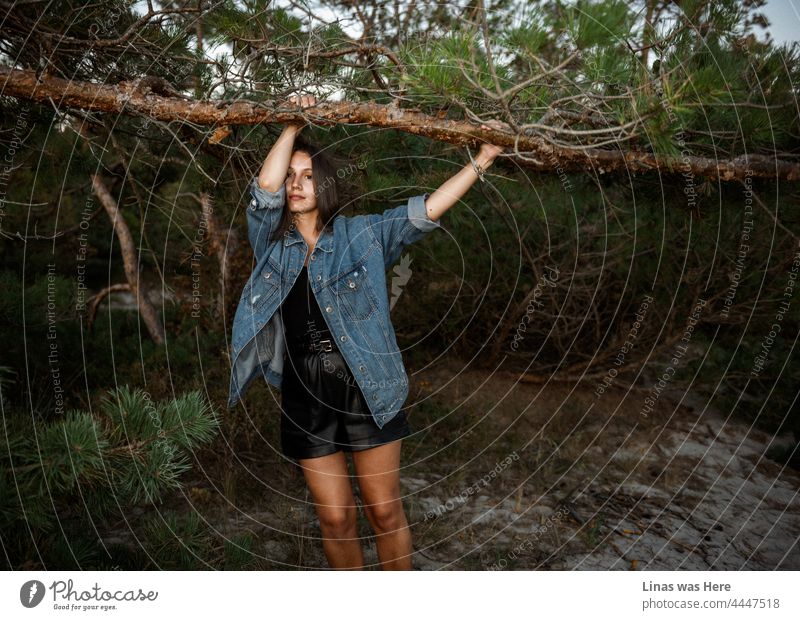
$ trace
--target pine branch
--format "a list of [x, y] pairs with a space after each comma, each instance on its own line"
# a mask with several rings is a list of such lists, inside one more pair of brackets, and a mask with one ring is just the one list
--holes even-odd
[[0, 440], [0, 525], [5, 529], [18, 520], [46, 529], [76, 506], [86, 506], [98, 517], [113, 507], [158, 500], [166, 491], [180, 486], [180, 477], [192, 467], [187, 452], [211, 440], [219, 426], [217, 414], [199, 392], [192, 392], [164, 403], [154, 404], [142, 389], [123, 386], [102, 398], [99, 418], [79, 410], [70, 411], [63, 419], [39, 426], [34, 432], [22, 425], [10, 429]]

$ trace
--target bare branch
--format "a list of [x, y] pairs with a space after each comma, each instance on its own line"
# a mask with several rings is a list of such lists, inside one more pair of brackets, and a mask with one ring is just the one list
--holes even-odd
[[537, 169], [551, 171], [555, 167], [542, 161], [557, 161], [562, 171], [581, 171], [592, 169], [601, 174], [616, 171], [633, 173], [657, 170], [674, 173], [687, 173], [723, 181], [742, 180], [748, 175], [792, 181], [800, 180], [800, 165], [750, 153], [727, 161], [695, 156], [667, 157], [644, 152], [553, 144], [542, 136], [519, 135], [492, 129], [482, 129], [464, 121], [432, 117], [420, 111], [370, 103], [344, 102], [325, 102], [303, 110], [284, 107], [273, 102], [271, 110], [266, 104], [244, 101], [232, 102], [178, 99], [141, 91], [129, 81], [111, 85], [71, 81], [53, 77], [38, 78], [33, 71], [0, 67], [0, 80], [4, 83], [3, 94], [39, 102], [50, 102], [59, 107], [88, 109], [112, 113], [145, 114], [154, 119], [166, 121], [178, 120], [199, 125], [252, 125], [266, 123], [304, 122], [321, 125], [360, 124], [396, 129], [457, 145], [477, 147], [482, 141], [513, 148], [517, 156]]

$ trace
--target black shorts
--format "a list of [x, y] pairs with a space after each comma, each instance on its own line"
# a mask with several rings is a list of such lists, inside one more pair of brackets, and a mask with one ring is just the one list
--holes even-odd
[[353, 378], [340, 352], [336, 348], [327, 352], [291, 352], [285, 357], [281, 393], [281, 448], [285, 456], [295, 459], [319, 457], [340, 451], [356, 451], [374, 447], [408, 436], [411, 432], [405, 413], [401, 410], [381, 428], [377, 426], [361, 390]]

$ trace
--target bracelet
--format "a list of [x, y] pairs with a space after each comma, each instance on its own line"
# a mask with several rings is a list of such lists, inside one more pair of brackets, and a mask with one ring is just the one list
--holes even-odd
[[477, 175], [481, 182], [485, 182], [484, 175], [486, 170], [482, 167], [476, 162], [467, 148], [470, 160]]

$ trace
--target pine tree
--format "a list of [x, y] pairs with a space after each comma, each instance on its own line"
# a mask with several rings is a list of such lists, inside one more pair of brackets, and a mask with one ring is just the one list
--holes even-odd
[[26, 557], [45, 557], [67, 531], [79, 538], [87, 518], [97, 524], [108, 517], [125, 515], [133, 507], [157, 504], [169, 493], [181, 487], [181, 476], [191, 468], [190, 455], [213, 439], [219, 426], [218, 416], [198, 391], [164, 402], [154, 404], [145, 390], [124, 386], [107, 394], [98, 413], [70, 409], [63, 418], [43, 423], [27, 424], [23, 416], [11, 415], [5, 418], [10, 422], [0, 440], [0, 541], [15, 565]]

